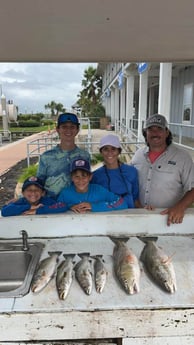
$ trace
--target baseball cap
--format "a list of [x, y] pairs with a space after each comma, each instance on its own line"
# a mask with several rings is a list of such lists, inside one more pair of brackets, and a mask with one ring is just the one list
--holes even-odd
[[102, 138], [101, 137], [99, 149], [101, 149], [105, 146], [109, 146], [107, 145], [117, 148], [121, 148], [121, 146], [118, 136], [110, 134], [106, 136]]
[[155, 114], [151, 116], [146, 120], [145, 128], [144, 126], [145, 130], [146, 129], [150, 127], [155, 126], [165, 129], [166, 128], [168, 128], [168, 123], [166, 119], [163, 115], [157, 114]]
[[57, 124], [58, 128], [62, 123], [71, 122], [74, 124], [78, 125], [80, 124], [78, 120], [78, 117], [73, 113], [63, 113], [61, 114], [60, 114], [58, 118]]
[[42, 180], [34, 176], [32, 176], [28, 178], [24, 181], [22, 188], [22, 192], [28, 187], [32, 185], [34, 185], [42, 189], [43, 191], [44, 189], [44, 185]]
[[80, 169], [78, 170], [83, 170], [88, 172], [91, 173], [91, 169], [89, 161], [88, 161], [84, 159], [78, 159], [73, 161], [71, 167], [71, 172], [70, 170], [71, 174], [73, 171]]

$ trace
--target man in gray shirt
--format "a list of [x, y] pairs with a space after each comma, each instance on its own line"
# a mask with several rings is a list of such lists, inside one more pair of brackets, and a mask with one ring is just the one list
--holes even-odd
[[167, 224], [176, 223], [181, 223], [183, 219], [185, 209], [191, 205], [194, 200], [194, 165], [192, 159], [186, 150], [180, 148], [172, 143], [172, 135], [168, 127], [168, 124], [165, 117], [159, 114], [155, 114], [147, 119], [143, 133], [147, 146], [139, 149], [135, 154], [132, 160], [132, 164], [137, 168], [139, 177], [139, 198], [142, 206], [150, 209], [155, 208], [166, 208], [160, 214], [168, 214]]

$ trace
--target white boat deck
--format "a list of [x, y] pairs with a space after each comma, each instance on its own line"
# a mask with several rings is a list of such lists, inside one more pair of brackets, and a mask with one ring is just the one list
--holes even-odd
[[[163, 344], [167, 338], [176, 339], [178, 335], [184, 339], [183, 344], [192, 344], [194, 333], [194, 255], [193, 247], [194, 235], [194, 214], [193, 209], [189, 209], [186, 213], [183, 224], [166, 226], [166, 216], [161, 216], [158, 210], [151, 212], [143, 210], [130, 210], [126, 212], [101, 213], [97, 214], [77, 215], [70, 213], [52, 216], [16, 217], [0, 218], [0, 239], [9, 241], [21, 238], [19, 231], [25, 229], [28, 233], [30, 241], [42, 241], [45, 245], [42, 254], [42, 258], [46, 257], [49, 251], [60, 251], [64, 253], [75, 253], [88, 252], [92, 255], [103, 254], [108, 274], [107, 283], [101, 295], [97, 293], [94, 286], [90, 296], [85, 294], [75, 279], [66, 301], [59, 300], [56, 288], [55, 277], [41, 293], [34, 294], [30, 291], [27, 295], [21, 298], [0, 298], [0, 341], [14, 341], [47, 340], [117, 338], [138, 340], [133, 344], [147, 344], [147, 337], [162, 337]], [[133, 295], [128, 295], [119, 284], [114, 273], [112, 255], [114, 244], [108, 236], [121, 236], [130, 237], [127, 244], [139, 258], [144, 245], [135, 235], [158, 235], [158, 243], [169, 256], [173, 255], [173, 259], [177, 280], [177, 292], [173, 294], [164, 291], [153, 282], [142, 267], [140, 283], [140, 293]], [[128, 345], [133, 340], [128, 340]], [[76, 262], [80, 258], [76, 256]], [[166, 344], [174, 344], [172, 341]], [[64, 259], [61, 254], [60, 260]], [[141, 343], [138, 337], [142, 338]], [[7, 331], [11, 328], [12, 332]]]

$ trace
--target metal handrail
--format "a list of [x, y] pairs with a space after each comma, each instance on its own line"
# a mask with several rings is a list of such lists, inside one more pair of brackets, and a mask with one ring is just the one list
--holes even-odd
[[9, 140], [10, 143], [12, 139], [11, 131], [7, 130], [0, 130], [0, 139], [1, 137], [0, 141], [0, 145], [2, 145], [4, 139]]

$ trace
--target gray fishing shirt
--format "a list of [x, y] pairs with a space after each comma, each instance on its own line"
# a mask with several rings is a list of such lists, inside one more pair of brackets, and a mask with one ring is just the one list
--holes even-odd
[[180, 148], [173, 144], [170, 144], [164, 152], [156, 159], [154, 163], [151, 163], [148, 156], [149, 148], [147, 147], [140, 148], [135, 154], [132, 160], [132, 164], [137, 168], [139, 180], [139, 196], [142, 206], [146, 206], [150, 205], [157, 208], [166, 208], [174, 206], [184, 195], [188, 191], [194, 188], [194, 164], [191, 157], [187, 152], [187, 151]]

